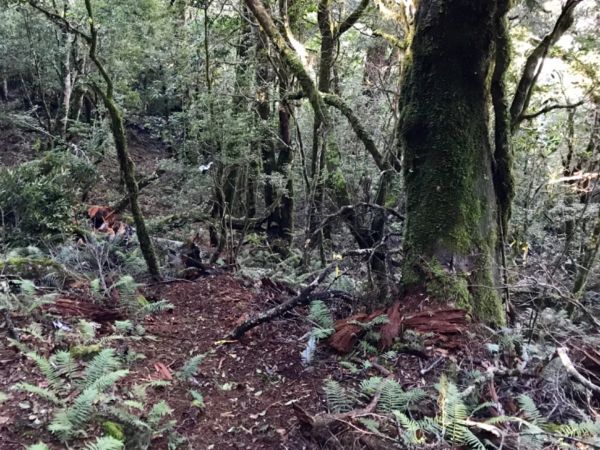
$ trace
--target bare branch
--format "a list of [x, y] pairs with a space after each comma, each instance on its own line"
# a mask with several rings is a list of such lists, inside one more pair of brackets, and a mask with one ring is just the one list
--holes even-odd
[[520, 119], [521, 121], [526, 120], [531, 120], [539, 116], [547, 113], [554, 110], [559, 109], [574, 109], [584, 104], [584, 100], [581, 100], [576, 103], [572, 104], [558, 104], [552, 105], [545, 107], [534, 113], [528, 114], [523, 114]]
[[334, 35], [338, 38], [355, 24], [362, 15], [368, 6], [370, 0], [362, 0], [355, 10], [338, 26], [334, 33]]
[[547, 34], [527, 58], [521, 77], [510, 108], [511, 124], [511, 131], [514, 133], [523, 119], [523, 116], [529, 105], [533, 90], [543, 67], [544, 62], [550, 49], [571, 26], [574, 20], [574, 11], [576, 7], [583, 0], [567, 0], [564, 5], [560, 14], [551, 32]]

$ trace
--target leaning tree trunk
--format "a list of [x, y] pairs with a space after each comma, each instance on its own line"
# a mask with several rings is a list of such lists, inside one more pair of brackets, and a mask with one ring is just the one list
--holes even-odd
[[494, 31], [498, 6], [497, 0], [421, 0], [416, 16], [416, 27], [400, 102], [402, 108], [399, 140], [405, 159], [404, 172], [407, 198], [405, 247], [406, 257], [403, 278], [407, 288], [424, 288], [431, 297], [443, 302], [451, 302], [472, 312], [477, 317], [492, 324], [502, 324], [505, 320], [503, 308], [497, 288], [498, 266], [496, 253], [498, 234], [497, 206], [492, 175], [492, 149], [489, 141], [488, 116], [489, 83], [492, 66]]

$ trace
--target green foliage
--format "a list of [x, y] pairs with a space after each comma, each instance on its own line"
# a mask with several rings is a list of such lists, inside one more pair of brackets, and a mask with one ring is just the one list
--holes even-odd
[[193, 398], [192, 405], [197, 408], [202, 409], [205, 407], [204, 398], [201, 393], [198, 392], [194, 390], [189, 390], [190, 394]]
[[8, 168], [0, 168], [0, 208], [4, 232], [11, 243], [16, 244], [38, 239], [51, 240], [73, 230], [72, 212], [81, 193], [90, 187], [95, 177], [95, 170], [87, 162], [64, 151], [56, 151], [45, 154], [44, 158]]
[[194, 356], [184, 363], [183, 367], [175, 375], [182, 380], [186, 380], [196, 375], [198, 371], [198, 367], [205, 358], [205, 354], [200, 354]]
[[36, 295], [36, 286], [31, 280], [15, 280], [14, 283], [20, 287], [19, 292], [15, 293], [7, 286], [6, 288], [0, 287], [0, 310], [4, 309], [9, 311], [21, 313], [28, 316], [32, 314], [37, 309], [44, 305], [51, 304], [55, 301], [56, 295], [54, 294]]
[[123, 442], [111, 436], [104, 437], [96, 438], [96, 442], [92, 443], [88, 443], [85, 447], [85, 450], [121, 450], [124, 446]]
[[334, 321], [330, 311], [323, 301], [318, 300], [311, 303], [308, 318], [314, 325], [313, 329], [311, 331], [311, 335], [315, 337], [318, 340], [329, 337], [334, 331]]
[[27, 446], [27, 450], [50, 450], [50, 448], [45, 444], [40, 442], [40, 443], [35, 444], [28, 447]]
[[323, 386], [329, 411], [335, 413], [350, 411], [354, 402], [355, 402], [354, 393], [346, 388], [341, 386], [340, 383], [334, 380], [327, 380]]

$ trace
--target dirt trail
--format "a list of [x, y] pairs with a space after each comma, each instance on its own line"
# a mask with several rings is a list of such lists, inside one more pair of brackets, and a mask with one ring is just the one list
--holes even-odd
[[[154, 363], [162, 363], [173, 371], [179, 369], [191, 356], [201, 353], [208, 355], [201, 364], [196, 386], [177, 383], [165, 391], [165, 398], [175, 412], [178, 423], [178, 431], [189, 439], [192, 448], [237, 449], [312, 448], [299, 431], [292, 407], [294, 403], [312, 411], [319, 406], [319, 391], [327, 372], [325, 362], [317, 363], [317, 367], [304, 368], [299, 357], [304, 343], [298, 338], [307, 331], [306, 326], [289, 320], [284, 325], [274, 322], [250, 333], [240, 342], [223, 344], [222, 340], [244, 314], [267, 308], [270, 291], [261, 290], [257, 295], [228, 274], [200, 279], [191, 283], [181, 283], [159, 286], [152, 290], [152, 295], [172, 302], [175, 306], [173, 313], [150, 319], [146, 326], [148, 333], [157, 336], [157, 341], [144, 342], [136, 351], [142, 351], [147, 358], [136, 371], [139, 378], [154, 378], [158, 376], [154, 367]], [[188, 389], [195, 389], [203, 394], [206, 405], [203, 414], [191, 405], [191, 399]]]

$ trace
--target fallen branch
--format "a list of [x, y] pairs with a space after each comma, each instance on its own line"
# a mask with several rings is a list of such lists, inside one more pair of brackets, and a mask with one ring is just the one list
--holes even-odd
[[380, 399], [381, 393], [379, 390], [374, 396], [369, 404], [364, 408], [358, 409], [343, 413], [325, 413], [312, 416], [295, 404], [293, 406], [294, 411], [300, 423], [312, 429], [326, 429], [334, 423], [339, 421], [343, 422], [373, 413]]
[[227, 339], [239, 339], [248, 331], [285, 313], [296, 307], [307, 303], [311, 301], [311, 294], [319, 285], [334, 269], [339, 263], [335, 262], [322, 271], [313, 281], [296, 296], [254, 317], [247, 320], [232, 331], [227, 337]]
[[561, 347], [557, 349], [557, 353], [563, 365], [569, 374], [575, 378], [577, 382], [581, 384], [585, 387], [597, 393], [600, 393], [600, 387], [594, 384], [589, 380], [579, 373], [570, 359], [567, 353], [567, 347]]

